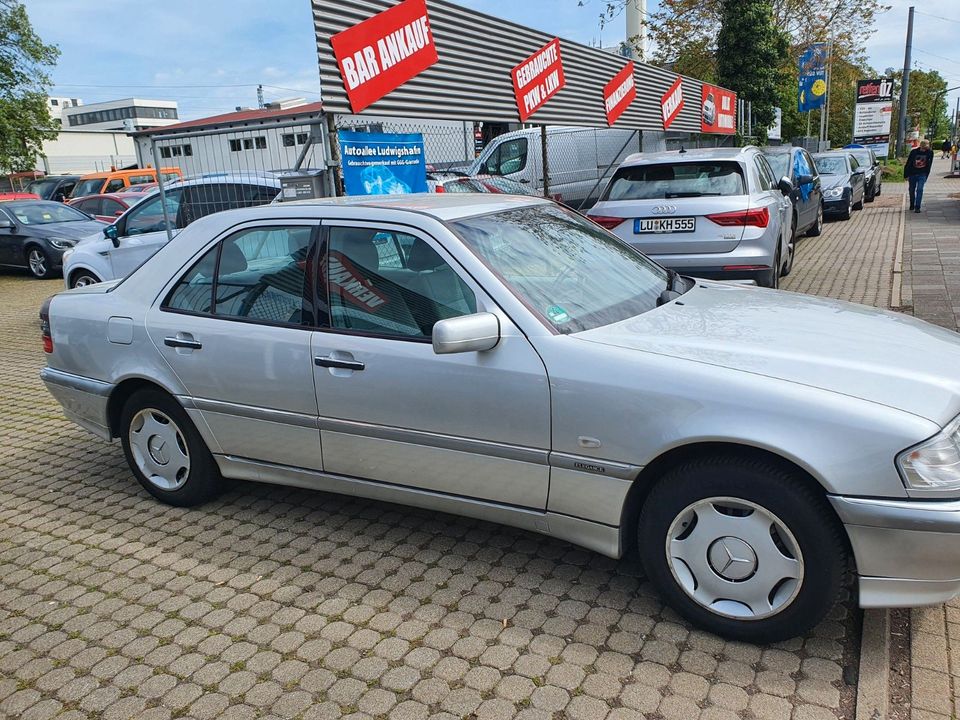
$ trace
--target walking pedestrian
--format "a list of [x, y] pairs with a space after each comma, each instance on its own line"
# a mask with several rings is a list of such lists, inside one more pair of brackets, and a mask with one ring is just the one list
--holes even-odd
[[952, 144], [949, 139], [945, 139], [941, 147], [942, 152], [941, 159], [946, 159], [950, 153], [952, 148]]
[[910, 209], [916, 213], [920, 213], [924, 185], [931, 171], [934, 155], [928, 140], [922, 140], [918, 148], [915, 148], [909, 153], [904, 170], [904, 176], [908, 179]]

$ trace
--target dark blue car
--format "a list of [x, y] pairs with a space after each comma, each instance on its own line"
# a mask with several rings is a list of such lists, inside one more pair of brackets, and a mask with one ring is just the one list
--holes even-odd
[[818, 236], [822, 232], [824, 212], [824, 201], [819, 173], [811, 156], [806, 150], [800, 147], [778, 146], [761, 148], [778, 179], [785, 177], [789, 179], [794, 188], [790, 195], [793, 205], [793, 232], [792, 237], [794, 241], [804, 233], [809, 236]]

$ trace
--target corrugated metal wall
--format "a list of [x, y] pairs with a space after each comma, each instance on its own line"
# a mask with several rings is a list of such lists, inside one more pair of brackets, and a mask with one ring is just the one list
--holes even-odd
[[[381, 115], [483, 121], [517, 122], [519, 118], [511, 78], [511, 69], [551, 40], [552, 36], [442, 0], [427, 0], [428, 12], [440, 61], [369, 107], [368, 112]], [[538, 124], [607, 127], [602, 94], [604, 85], [627, 63], [623, 57], [565, 40], [560, 45], [567, 85], [528, 120]], [[329, 40], [331, 36], [395, 5], [397, 0], [312, 0], [324, 105], [327, 111], [348, 114], [351, 110]], [[637, 98], [614, 126], [620, 128], [663, 130], [660, 98], [678, 76], [665, 70], [637, 62], [635, 72]], [[673, 131], [700, 132], [701, 82], [685, 76], [683, 81], [684, 107], [669, 129]]]

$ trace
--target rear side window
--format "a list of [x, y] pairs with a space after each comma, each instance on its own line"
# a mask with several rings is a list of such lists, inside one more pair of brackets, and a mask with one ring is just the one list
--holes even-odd
[[653, 199], [665, 199], [708, 196], [732, 196], [745, 194], [743, 176], [739, 163], [728, 161], [668, 163], [622, 167], [616, 171], [602, 198], [611, 201]]

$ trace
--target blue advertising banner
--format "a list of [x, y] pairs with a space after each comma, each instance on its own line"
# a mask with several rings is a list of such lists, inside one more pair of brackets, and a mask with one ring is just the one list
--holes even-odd
[[391, 134], [339, 131], [338, 135], [340, 144], [344, 182], [347, 195], [371, 195], [428, 192], [423, 137], [420, 133], [403, 134]]
[[826, 78], [826, 66], [828, 49], [826, 43], [817, 43], [809, 46], [800, 57], [799, 64], [798, 112], [804, 112], [823, 107], [825, 103], [827, 89]]

